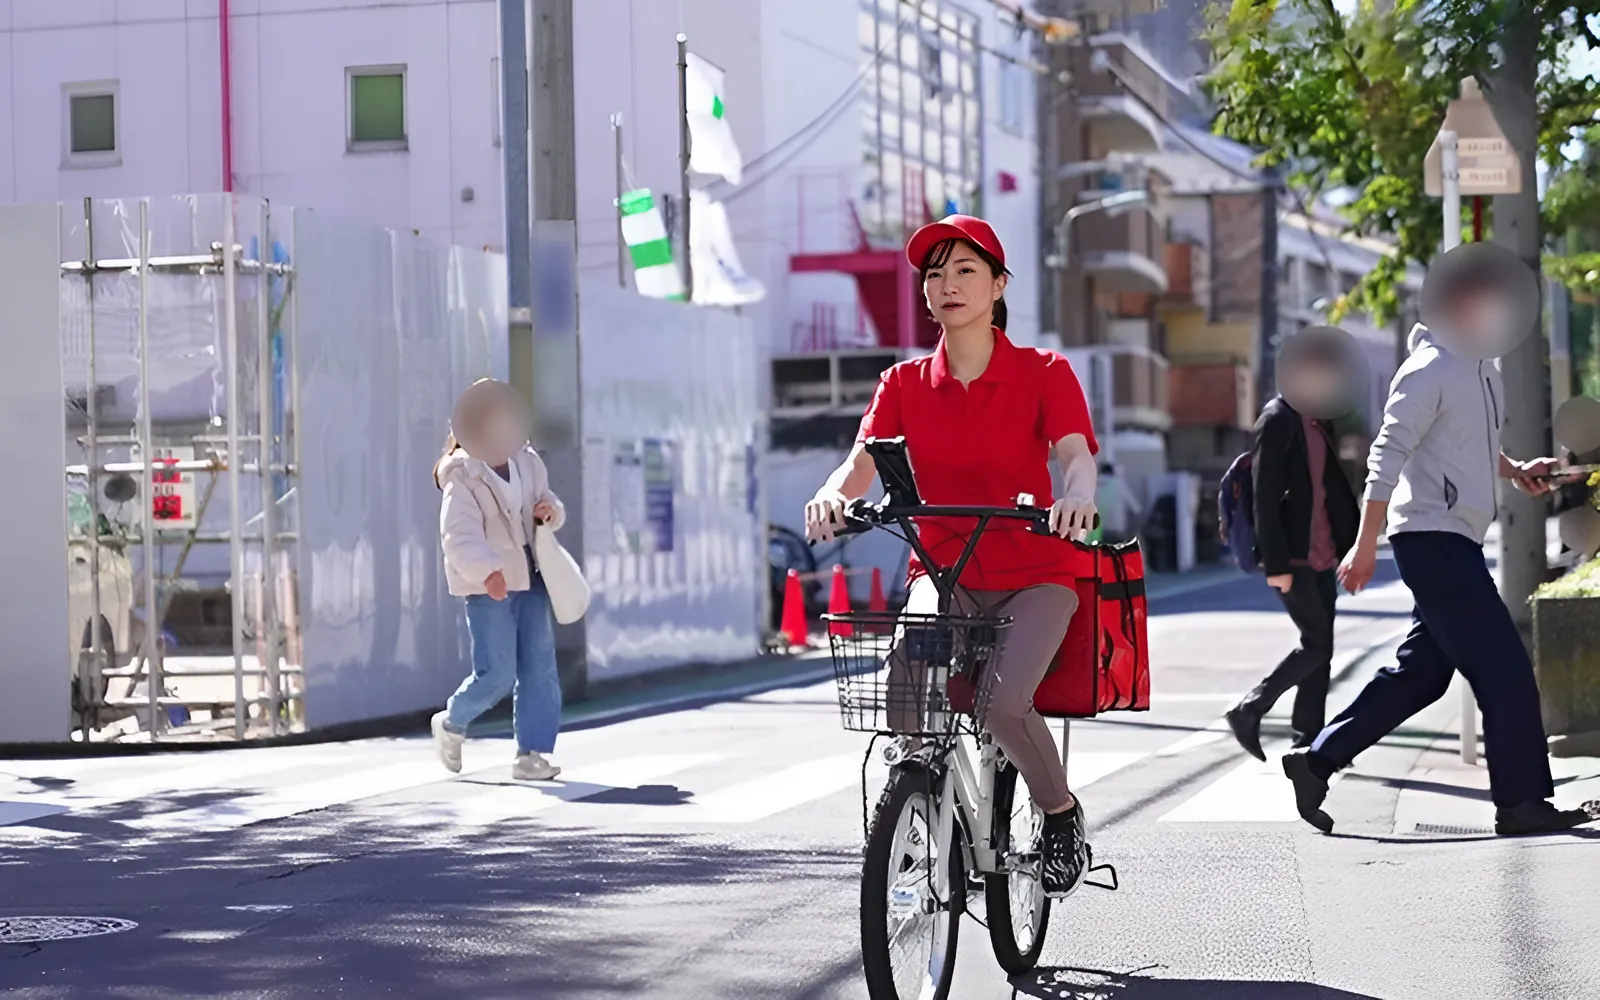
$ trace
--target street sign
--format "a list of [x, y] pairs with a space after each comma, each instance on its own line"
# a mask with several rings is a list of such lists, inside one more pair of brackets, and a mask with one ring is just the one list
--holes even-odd
[[[1461, 96], [1449, 104], [1440, 132], [1455, 132], [1457, 139], [1459, 194], [1466, 197], [1514, 194], [1522, 190], [1522, 160], [1507, 140], [1489, 104], [1483, 96], [1475, 78], [1467, 78], [1461, 82]], [[1431, 197], [1444, 197], [1443, 151], [1440, 139], [1436, 137], [1425, 158], [1425, 191]]]

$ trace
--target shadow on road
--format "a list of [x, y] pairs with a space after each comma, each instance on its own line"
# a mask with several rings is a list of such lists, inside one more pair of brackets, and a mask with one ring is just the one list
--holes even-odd
[[1154, 979], [1134, 973], [1116, 973], [1089, 969], [1056, 968], [1039, 970], [1013, 980], [1014, 998], [1045, 998], [1049, 1000], [1381, 1000], [1370, 996], [1304, 982], [1257, 982], [1177, 979]]
[[[839, 891], [859, 875], [859, 849], [792, 850], [691, 836], [556, 828], [517, 818], [468, 832], [419, 814], [413, 805], [394, 803], [358, 817], [345, 810], [308, 814], [227, 834], [141, 840], [106, 829], [33, 850], [0, 850], [1, 916], [42, 913], [121, 917], [138, 923], [135, 929], [108, 937], [0, 946], [0, 994], [20, 1000], [71, 1000], [113, 997], [290, 1000], [326, 993], [358, 1000], [381, 997], [590, 998], [614, 995], [688, 997], [697, 983], [711, 996], [759, 995], [773, 986], [761, 969], [801, 967], [819, 945], [834, 948], [826, 927], [851, 927], [852, 897]], [[612, 801], [672, 806], [684, 793], [664, 785], [613, 792]], [[808, 916], [787, 934], [769, 928], [793, 923], [797, 912]]]

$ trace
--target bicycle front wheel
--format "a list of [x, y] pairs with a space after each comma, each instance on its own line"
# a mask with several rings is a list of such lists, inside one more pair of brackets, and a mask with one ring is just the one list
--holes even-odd
[[1011, 976], [1033, 971], [1042, 953], [1052, 902], [1043, 889], [1040, 852], [1043, 815], [1023, 786], [1019, 788], [1019, 772], [1009, 761], [995, 773], [992, 827], [996, 852], [1003, 871], [986, 876], [986, 908], [992, 947], [998, 963]]
[[[861, 890], [861, 938], [865, 978], [871, 1000], [946, 1000], [952, 986], [960, 922], [953, 895], [965, 892], [965, 877], [953, 823], [950, 842], [935, 846], [933, 815], [938, 789], [922, 767], [895, 767], [878, 805], [865, 854]], [[933, 874], [941, 864], [949, 874], [945, 885], [937, 887]]]

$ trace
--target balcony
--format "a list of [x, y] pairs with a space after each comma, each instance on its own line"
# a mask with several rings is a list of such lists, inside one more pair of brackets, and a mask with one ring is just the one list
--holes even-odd
[[1210, 312], [1210, 257], [1205, 247], [1187, 243], [1167, 243], [1164, 249], [1164, 261], [1168, 287], [1161, 304], [1167, 308], [1194, 309]]
[[1212, 363], [1189, 365], [1174, 365], [1169, 369], [1171, 418], [1174, 427], [1199, 427], [1244, 430], [1253, 426], [1252, 387], [1250, 365], [1235, 363]]
[[1153, 153], [1161, 152], [1165, 120], [1171, 120], [1171, 85], [1147, 60], [1140, 49], [1129, 45], [1125, 37], [1117, 33], [1092, 37], [1088, 45], [1071, 53], [1071, 71], [1078, 114], [1084, 125], [1086, 160], [1101, 160], [1114, 151]]
[[1069, 348], [1062, 352], [1069, 359], [1089, 399], [1093, 420], [1098, 434], [1102, 436], [1119, 431], [1142, 431], [1163, 432], [1171, 427], [1172, 419], [1168, 411], [1169, 389], [1168, 361], [1152, 350], [1126, 345], [1104, 345], [1084, 348]]
[[1120, 292], [1165, 295], [1169, 289], [1168, 275], [1161, 261], [1165, 258], [1165, 226], [1148, 206], [1138, 206], [1116, 214], [1096, 212], [1082, 216], [1075, 223], [1076, 231], [1071, 234], [1072, 260], [1084, 273], [1094, 277], [1099, 287]]
[[903, 358], [899, 351], [869, 348], [865, 349], [845, 349], [776, 357], [772, 361], [773, 393], [773, 419], [778, 420], [808, 420], [831, 417], [858, 419], [872, 398], [883, 372]]

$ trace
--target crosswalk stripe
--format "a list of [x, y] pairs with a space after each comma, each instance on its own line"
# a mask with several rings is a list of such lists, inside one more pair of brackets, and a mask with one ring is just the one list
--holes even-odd
[[755, 822], [842, 790], [861, 781], [863, 754], [859, 751], [806, 761], [763, 776], [722, 788], [705, 796], [697, 796], [685, 807], [651, 812], [650, 818], [673, 822], [726, 824]]
[[1295, 804], [1293, 787], [1283, 774], [1281, 760], [1287, 748], [1269, 749], [1267, 762], [1250, 760], [1212, 782], [1160, 818], [1161, 822], [1213, 823], [1301, 823]]
[[406, 815], [398, 819], [396, 825], [411, 826], [438, 824], [479, 827], [540, 813], [565, 803], [574, 802], [618, 789], [631, 788], [722, 759], [722, 754], [698, 753], [694, 754], [655, 754], [625, 758], [587, 766], [574, 767], [553, 782], [530, 784], [497, 784], [481, 793], [448, 801], [430, 802], [407, 809]]
[[25, 801], [0, 801], [0, 828], [11, 824], [26, 823], [38, 819], [61, 814], [68, 811], [67, 807], [53, 803]]
[[[67, 812], [79, 812], [116, 805], [156, 795], [169, 795], [215, 788], [222, 789], [236, 788], [240, 780], [278, 772], [285, 772], [338, 759], [330, 754], [283, 756], [282, 751], [262, 750], [247, 755], [228, 751], [212, 752], [204, 761], [174, 768], [153, 767], [142, 772], [80, 783], [71, 789], [16, 797], [0, 803], [0, 826]], [[27, 807], [39, 809], [33, 816], [27, 815]]]
[[1084, 788], [1113, 774], [1149, 756], [1146, 752], [1070, 752], [1067, 767], [1069, 785], [1073, 788]]
[[1199, 748], [1219, 741], [1225, 738], [1227, 729], [1225, 722], [1220, 720], [1209, 728], [1192, 733], [1158, 751], [1155, 756], [1159, 758], [1167, 758], [1179, 756]]
[[197, 808], [157, 814], [127, 821], [123, 825], [146, 830], [182, 830], [188, 832], [219, 832], [300, 814], [437, 782], [444, 779], [433, 759], [414, 758], [408, 761], [355, 771], [333, 777], [285, 787]]

